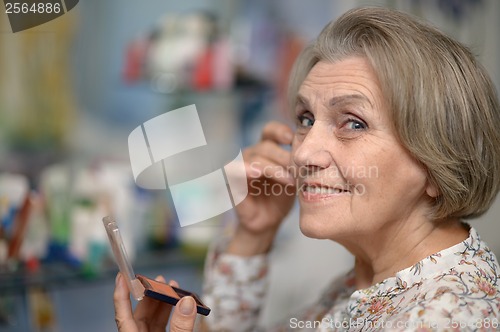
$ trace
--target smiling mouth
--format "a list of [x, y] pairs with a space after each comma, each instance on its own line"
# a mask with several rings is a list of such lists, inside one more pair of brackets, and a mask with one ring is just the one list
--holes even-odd
[[345, 189], [329, 187], [312, 185], [304, 185], [302, 189], [303, 192], [308, 194], [323, 195], [330, 195], [346, 193], [350, 193], [350, 191]]

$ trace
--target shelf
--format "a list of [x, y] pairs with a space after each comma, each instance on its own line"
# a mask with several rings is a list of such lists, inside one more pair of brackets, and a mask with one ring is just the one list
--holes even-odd
[[[40, 268], [35, 272], [28, 271], [26, 268], [22, 267], [13, 272], [11, 271], [0, 270], [0, 294], [4, 294], [9, 293], [14, 294], [23, 292], [27, 289], [33, 287], [42, 287], [46, 288], [66, 286], [75, 286], [87, 284], [97, 283], [101, 281], [113, 279], [118, 271], [114, 262], [107, 260], [99, 271], [94, 271], [87, 269], [83, 266], [77, 268], [69, 266], [67, 263], [57, 262], [42, 264]], [[143, 254], [133, 263], [135, 272], [146, 274], [148, 270], [160, 268], [167, 268], [198, 267], [202, 269], [204, 259], [204, 255], [188, 255], [180, 249], [169, 249], [171, 250], [151, 251]]]

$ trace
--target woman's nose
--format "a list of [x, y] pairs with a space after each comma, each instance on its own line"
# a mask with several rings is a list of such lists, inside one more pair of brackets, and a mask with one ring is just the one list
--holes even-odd
[[327, 168], [331, 166], [333, 162], [332, 150], [328, 149], [332, 142], [328, 142], [333, 138], [327, 134], [327, 128], [321, 128], [321, 125], [317, 121], [304, 137], [297, 137], [294, 142], [293, 156], [293, 160], [296, 165], [310, 168], [314, 167], [321, 168]]

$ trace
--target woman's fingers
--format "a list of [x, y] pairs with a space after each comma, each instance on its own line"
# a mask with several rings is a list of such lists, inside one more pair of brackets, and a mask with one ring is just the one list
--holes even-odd
[[[130, 297], [128, 288], [122, 275], [119, 272], [116, 279], [116, 285], [114, 294], [115, 318], [119, 332], [137, 332], [140, 330], [145, 330], [151, 332], [164, 332], [169, 321], [169, 317], [172, 309], [171, 305], [146, 297], [138, 303], [135, 312], [132, 312]], [[193, 331], [196, 318], [196, 303], [192, 297], [184, 297], [178, 303], [171, 320], [170, 326], [170, 332], [178, 332]], [[172, 280], [168, 284], [178, 288], [178, 283]], [[165, 282], [164, 277], [158, 276], [155, 281]]]
[[290, 157], [291, 156], [290, 151], [285, 150], [282, 146], [273, 141], [269, 140], [265, 140], [260, 142], [248, 150], [244, 156], [250, 159], [255, 156], [261, 156], [270, 160], [281, 166], [285, 167], [289, 166], [291, 160]]
[[147, 324], [153, 319], [155, 319], [154, 314], [157, 308], [161, 303], [161, 302], [154, 299], [148, 297], [144, 297], [141, 301], [138, 302], [134, 312], [134, 316], [135, 320], [139, 323], [145, 322]]
[[271, 162], [265, 158], [257, 157], [250, 163], [246, 163], [245, 167], [247, 176], [251, 179], [258, 179], [262, 177], [272, 179], [277, 182], [284, 185], [294, 185], [295, 179], [292, 173], [290, 173], [288, 169], [276, 164]]
[[270, 121], [263, 129], [261, 139], [262, 141], [267, 140], [275, 141], [279, 144], [288, 145], [292, 143], [294, 133], [292, 129], [288, 126], [282, 123], [274, 121]]
[[116, 278], [116, 284], [113, 297], [114, 301], [115, 313], [115, 319], [119, 332], [133, 332], [138, 331], [137, 325], [134, 319], [128, 288], [122, 275], [119, 272]]
[[[148, 297], [144, 297], [137, 305], [134, 313], [134, 317], [136, 321], [139, 325], [147, 327], [151, 331], [165, 331], [166, 326], [169, 318], [172, 306], [171, 305]], [[161, 275], [155, 278], [156, 281], [165, 282], [165, 280]]]
[[279, 182], [279, 178], [293, 178], [293, 174], [289, 172], [293, 169], [290, 166], [290, 152], [285, 150], [275, 143], [268, 141], [260, 143], [248, 151], [246, 151], [244, 157], [246, 173], [251, 178], [258, 178], [262, 176], [272, 178], [276, 177]]
[[247, 176], [251, 179], [256, 179], [262, 177], [271, 178], [280, 183], [285, 184], [294, 184], [294, 179], [290, 165], [290, 152], [284, 149], [281, 144], [290, 144], [293, 136], [292, 130], [287, 126], [281, 123], [275, 122], [271, 122], [264, 128], [261, 141], [256, 145], [245, 150], [244, 155], [245, 165]]
[[196, 304], [194, 299], [189, 296], [185, 296], [178, 302], [175, 309], [170, 322], [170, 332], [189, 332], [193, 331], [195, 323], [196, 317]]
[[174, 280], [170, 280], [169, 283], [169, 285], [174, 287], [179, 288], [179, 284]]
[[[263, 132], [261, 141], [258, 143], [244, 150], [244, 159], [248, 160], [257, 155], [267, 158], [283, 166], [289, 165], [290, 161], [290, 152], [284, 149], [283, 145], [291, 145], [291, 139], [281, 137], [284, 136], [283, 132], [277, 132], [274, 130], [267, 129], [267, 125]], [[283, 126], [289, 130], [289, 134], [293, 136], [291, 133], [291, 129], [285, 125], [278, 123], [274, 125], [279, 127]]]
[[[153, 313], [155, 318], [155, 326], [159, 327], [162, 332], [165, 331], [165, 328], [169, 320], [171, 311], [172, 311], [172, 306], [166, 303], [160, 302], [160, 306], [157, 306], [156, 311]], [[178, 287], [178, 286], [177, 282], [171, 280], [169, 283], [170, 286]], [[165, 283], [165, 279], [161, 276], [159, 276], [154, 280], [159, 281]]]

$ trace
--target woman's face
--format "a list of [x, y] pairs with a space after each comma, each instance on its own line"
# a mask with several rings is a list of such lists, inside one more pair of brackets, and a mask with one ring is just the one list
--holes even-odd
[[305, 235], [316, 238], [329, 238], [340, 242], [361, 236], [373, 236], [390, 226], [397, 230], [410, 220], [424, 220], [429, 210], [429, 196], [435, 195], [435, 190], [428, 183], [425, 169], [411, 157], [398, 140], [381, 93], [375, 73], [365, 58], [352, 57], [335, 63], [319, 62], [314, 66], [300, 87], [295, 112], [297, 128], [292, 147], [292, 161], [299, 175], [300, 227]]

